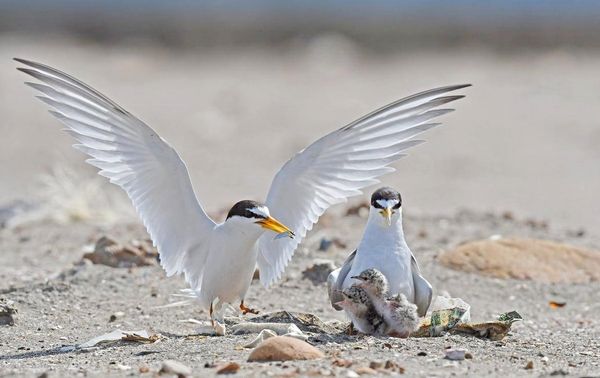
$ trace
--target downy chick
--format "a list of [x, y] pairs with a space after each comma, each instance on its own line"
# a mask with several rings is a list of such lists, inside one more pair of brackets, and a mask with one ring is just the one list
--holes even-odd
[[361, 282], [357, 286], [364, 289], [376, 312], [383, 318], [386, 325], [388, 335], [400, 337], [404, 338], [417, 329], [419, 324], [419, 318], [416, 305], [408, 301], [405, 295], [401, 293], [389, 298], [387, 296], [388, 285], [386, 277], [382, 273], [376, 269], [371, 268], [363, 271], [360, 275], [351, 277]]
[[364, 289], [354, 285], [342, 292], [344, 299], [337, 303], [340, 307], [344, 309], [350, 318], [353, 326], [360, 332], [366, 334], [375, 334], [382, 335], [387, 334], [387, 327], [383, 319], [375, 309]]

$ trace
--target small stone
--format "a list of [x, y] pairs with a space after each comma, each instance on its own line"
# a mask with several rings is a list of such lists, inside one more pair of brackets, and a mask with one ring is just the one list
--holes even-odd
[[145, 366], [141, 366], [142, 367], [139, 367], [138, 371], [140, 371], [138, 372], [142, 374], [144, 373], [148, 373], [150, 371], [149, 367]]
[[123, 245], [107, 236], [102, 236], [96, 243], [93, 252], [85, 253], [83, 257], [84, 260], [89, 260], [94, 264], [101, 264], [117, 268], [118, 267], [129, 268], [137, 266], [157, 265], [158, 261], [158, 253], [156, 249], [152, 247], [152, 243], [141, 242], [134, 239], [130, 245]]
[[193, 370], [189, 367], [177, 361], [173, 360], [165, 360], [162, 364], [159, 374], [175, 374], [179, 378], [183, 378], [191, 375]]
[[222, 366], [218, 367], [216, 373], [219, 374], [233, 374], [237, 373], [241, 366], [237, 363], [235, 362], [231, 362]]
[[467, 352], [465, 354], [465, 359], [473, 359], [473, 355], [471, 353]]
[[354, 370], [357, 374], [362, 375], [377, 375], [377, 371], [369, 367], [359, 367]]
[[301, 360], [310, 360], [323, 358], [324, 354], [318, 349], [304, 341], [295, 338], [284, 336], [276, 336], [268, 339], [259, 344], [250, 354], [248, 361], [253, 362], [276, 361]]
[[533, 369], [534, 368], [534, 364], [533, 361], [528, 361], [525, 367], [524, 368], [524, 369], [529, 370]]
[[456, 361], [464, 360], [465, 359], [466, 351], [462, 349], [447, 349], [445, 352], [445, 358], [449, 360]]
[[219, 336], [223, 336], [226, 335], [226, 325], [216, 320], [215, 319], [214, 325], [214, 329], [215, 335]]
[[349, 367], [354, 363], [350, 360], [344, 359], [339, 358], [334, 360], [333, 359], [332, 365], [340, 367]]
[[336, 269], [334, 262], [330, 260], [320, 259], [316, 259], [313, 261], [313, 265], [303, 271], [302, 274], [303, 279], [309, 279], [313, 284], [318, 285], [327, 281], [327, 277], [332, 271]]
[[383, 362], [377, 361], [372, 361], [371, 363], [370, 361], [369, 367], [372, 369], [378, 369], [383, 368], [384, 364]]
[[397, 372], [404, 375], [405, 369], [395, 362], [390, 360], [388, 360], [385, 362], [384, 369], [389, 370], [391, 370]]
[[113, 315], [112, 313], [109, 319], [109, 322], [113, 322], [117, 320], [117, 319], [122, 317], [126, 314], [123, 312], [122, 312], [118, 311], [120, 312], [115, 312]]
[[0, 303], [0, 325], [11, 325], [11, 326], [15, 324], [14, 318], [13, 316], [17, 313], [17, 309], [13, 306], [13, 302], [11, 301], [7, 301], [9, 302]]
[[421, 351], [417, 353], [417, 356], [427, 356], [427, 353], [425, 351]]
[[359, 376], [359, 374], [352, 370], [347, 370], [349, 371], [346, 371], [345, 375], [347, 376], [345, 377], [352, 378], [358, 378]]
[[333, 241], [330, 239], [323, 237], [320, 241], [318, 250], [321, 251], [325, 252], [333, 245]]
[[546, 356], [543, 357], [539, 360], [544, 363], [547, 363], [549, 360], [550, 359]]

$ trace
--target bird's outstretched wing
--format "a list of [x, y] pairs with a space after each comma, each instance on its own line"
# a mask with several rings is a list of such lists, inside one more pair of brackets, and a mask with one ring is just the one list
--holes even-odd
[[387, 105], [323, 137], [298, 153], [283, 166], [276, 175], [269, 190], [266, 203], [273, 215], [295, 232], [297, 238], [273, 240], [272, 234], [264, 234], [259, 241], [259, 256], [258, 260], [261, 282], [267, 286], [279, 279], [301, 240], [329, 206], [346, 201], [348, 197], [361, 194], [360, 189], [379, 182], [376, 178], [395, 170], [389, 164], [405, 156], [405, 151], [424, 141], [412, 139], [417, 135], [440, 124], [431, 122], [435, 118], [453, 110], [438, 107], [465, 96], [445, 94], [470, 85], [455, 85], [425, 91]]
[[42, 64], [14, 58], [29, 68], [20, 67], [19, 70], [39, 80], [41, 83], [25, 83], [42, 93], [38, 98], [51, 107], [50, 113], [68, 127], [64, 130], [78, 141], [73, 147], [92, 157], [85, 161], [100, 169], [99, 174], [125, 190], [159, 251], [161, 263], [168, 275], [184, 272], [192, 288], [196, 287], [202, 275], [206, 251], [202, 246], [215, 224], [206, 214], [197, 200], [185, 165], [174, 149], [146, 124], [97, 91], [78, 80], [56, 69]]

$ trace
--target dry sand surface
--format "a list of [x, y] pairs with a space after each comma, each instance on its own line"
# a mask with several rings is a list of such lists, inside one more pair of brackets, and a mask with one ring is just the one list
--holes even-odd
[[[408, 239], [437, 295], [446, 293], [469, 302], [473, 320], [490, 320], [502, 312], [517, 310], [526, 320], [514, 324], [511, 333], [500, 342], [455, 335], [436, 338], [410, 338], [406, 340], [333, 334], [314, 335], [308, 340], [327, 355], [323, 360], [279, 363], [248, 363], [249, 349], [241, 348], [256, 335], [213, 337], [198, 336], [198, 325], [182, 322], [190, 318], [206, 321], [208, 314], [192, 306], [165, 308], [158, 307], [182, 299], [170, 296], [186, 286], [182, 278], [167, 278], [158, 266], [128, 269], [78, 263], [83, 253], [82, 246], [106, 234], [123, 241], [146, 236], [137, 224], [120, 224], [108, 228], [83, 224], [64, 226], [36, 223], [0, 231], [0, 298], [13, 301], [18, 311], [14, 326], [0, 326], [0, 376], [48, 374], [52, 376], [129, 376], [147, 368], [150, 376], [159, 370], [163, 360], [177, 360], [192, 368], [195, 376], [213, 375], [221, 364], [234, 361], [242, 365], [239, 373], [245, 376], [268, 374], [295, 376], [312, 374], [349, 376], [374, 362], [394, 361], [410, 376], [544, 376], [552, 373], [579, 376], [598, 376], [600, 359], [599, 282], [584, 284], [547, 284], [530, 281], [492, 278], [448, 269], [436, 261], [440, 253], [468, 241], [498, 235], [555, 240], [598, 251], [600, 240], [597, 236], [576, 234], [533, 220], [514, 220], [507, 216], [462, 211], [451, 216], [425, 216], [412, 214], [409, 209], [405, 215], [405, 227]], [[280, 283], [267, 291], [254, 281], [246, 302], [266, 312], [283, 310], [313, 313], [326, 321], [345, 318], [329, 306], [324, 283], [314, 284], [301, 274], [317, 259], [331, 259], [338, 265], [358, 241], [365, 221], [365, 217], [329, 215], [311, 235], [296, 254]], [[153, 344], [122, 344], [97, 348], [87, 352], [61, 352], [61, 347], [80, 343], [118, 328], [125, 330], [145, 330], [163, 335], [165, 339]], [[465, 348], [474, 358], [457, 362], [443, 359], [446, 347]], [[336, 238], [347, 246], [333, 246], [325, 252], [317, 250], [323, 237]], [[336, 358], [353, 361], [350, 367], [333, 366]], [[550, 301], [567, 304], [561, 308], [551, 309]], [[531, 360], [534, 369], [524, 369]]]

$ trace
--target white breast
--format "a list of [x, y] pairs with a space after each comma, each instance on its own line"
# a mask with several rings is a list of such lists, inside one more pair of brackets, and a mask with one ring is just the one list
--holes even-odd
[[350, 278], [369, 268], [374, 268], [382, 272], [389, 281], [389, 294], [394, 295], [398, 293], [403, 293], [409, 301], [414, 302], [414, 286], [411, 268], [411, 252], [406, 243], [403, 235], [401, 215], [389, 226], [380, 220], [381, 216], [376, 213], [369, 217], [363, 238], [358, 246], [356, 255], [349, 273], [344, 281], [343, 287], [346, 288], [357, 282]]
[[213, 300], [218, 297], [221, 302], [234, 303], [243, 299], [251, 283], [257, 260], [258, 250], [256, 245], [258, 237], [254, 235], [244, 235], [234, 232], [233, 228], [226, 229], [226, 223], [216, 228], [210, 247], [210, 251], [206, 263], [199, 296], [200, 301], [203, 307], [208, 307]]

